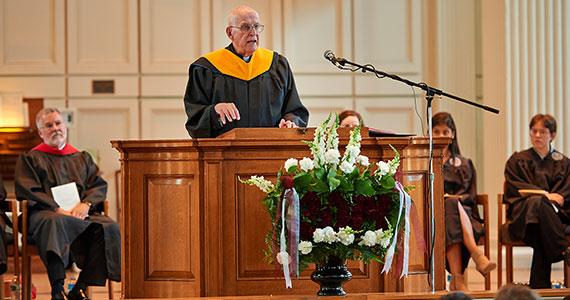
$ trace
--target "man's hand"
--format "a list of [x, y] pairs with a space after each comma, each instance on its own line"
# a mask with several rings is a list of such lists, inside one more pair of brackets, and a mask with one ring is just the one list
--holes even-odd
[[222, 124], [225, 125], [227, 120], [227, 122], [231, 122], [235, 120], [240, 120], [240, 115], [238, 110], [234, 103], [219, 103], [214, 106], [215, 113], [216, 112], [217, 113], [219, 117]]
[[547, 197], [550, 201], [555, 202], [560, 205], [561, 208], [564, 204], [564, 200], [563, 196], [557, 193], [549, 193], [548, 192]]
[[293, 122], [289, 120], [281, 119], [280, 123], [279, 124], [279, 128], [297, 128], [298, 126]]
[[70, 212], [72, 216], [82, 220], [86, 218], [88, 215], [89, 210], [90, 206], [87, 204], [83, 202], [79, 202], [75, 207], [74, 206]]
[[70, 211], [64, 210], [63, 208], [57, 207], [59, 208], [56, 208], [55, 212], [59, 214], [70, 216], [72, 216]]

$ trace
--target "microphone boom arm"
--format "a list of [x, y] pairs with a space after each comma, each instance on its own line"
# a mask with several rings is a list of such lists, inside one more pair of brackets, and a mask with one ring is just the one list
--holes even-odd
[[350, 61], [343, 58], [336, 58], [337, 63], [342, 66], [349, 65], [357, 68], [355, 69], [348, 69], [354, 72], [359, 69], [363, 72], [370, 72], [374, 73], [378, 76], [391, 78], [391, 79], [402, 82], [413, 87], [417, 87], [425, 91], [427, 95], [433, 96], [436, 95], [444, 96], [467, 104], [473, 106], [477, 107], [496, 114], [499, 114], [499, 110], [495, 108], [478, 103], [468, 100], [462, 98], [445, 92], [439, 89], [430, 86], [425, 83], [417, 83], [407, 79], [394, 74], [387, 73], [380, 70], [376, 70], [368, 65], [360, 65], [356, 63]]

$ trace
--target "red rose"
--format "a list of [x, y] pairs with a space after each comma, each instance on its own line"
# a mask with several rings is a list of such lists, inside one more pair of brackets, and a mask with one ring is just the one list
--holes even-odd
[[399, 182], [402, 182], [403, 174], [403, 172], [399, 169], [401, 168], [398, 168], [394, 175], [394, 179]]
[[311, 224], [304, 222], [302, 222], [300, 228], [300, 239], [303, 240], [308, 241], [312, 241], [313, 237], [313, 233], [315, 229]]
[[324, 209], [321, 213], [320, 215], [321, 221], [319, 225], [320, 228], [324, 228], [328, 226], [333, 226], [332, 221], [333, 223], [333, 217], [332, 213], [330, 209]]
[[348, 210], [339, 210], [337, 211], [336, 222], [336, 227], [341, 228], [341, 227], [345, 227], [350, 225], [351, 216], [350, 215], [350, 211]]
[[280, 179], [282, 184], [285, 189], [289, 189], [294, 187], [294, 181], [293, 177], [289, 176], [281, 176]]
[[392, 200], [391, 195], [382, 195], [378, 197], [377, 208], [378, 212], [377, 221], [377, 226], [381, 228], [387, 228], [387, 222], [385, 218], [388, 214], [392, 207]]
[[364, 217], [363, 219], [362, 215], [353, 214], [351, 219], [350, 222], [350, 226], [355, 230], [360, 230], [364, 222]]

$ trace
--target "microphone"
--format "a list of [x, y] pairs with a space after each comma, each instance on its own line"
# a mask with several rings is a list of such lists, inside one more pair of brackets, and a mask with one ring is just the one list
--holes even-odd
[[336, 58], [334, 54], [331, 50], [326, 50], [324, 53], [324, 57], [328, 60], [332, 62], [334, 65], [336, 62]]
[[345, 59], [343, 58], [336, 58], [334, 54], [331, 50], [326, 50], [324, 53], [324, 55], [325, 59], [326, 59], [333, 63], [333, 65], [337, 66], [337, 64], [343, 66], [344, 66], [345, 62]]

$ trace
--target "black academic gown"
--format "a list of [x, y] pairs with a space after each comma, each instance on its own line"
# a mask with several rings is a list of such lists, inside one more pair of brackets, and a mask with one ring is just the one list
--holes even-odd
[[470, 256], [469, 252], [463, 243], [463, 231], [461, 225], [458, 207], [458, 203], [460, 203], [469, 217], [473, 228], [474, 237], [476, 241], [484, 234], [483, 225], [476, 206], [476, 172], [473, 164], [471, 160], [460, 155], [449, 159], [443, 166], [444, 188], [444, 193], [452, 195], [459, 195], [462, 199], [452, 198], [445, 199], [445, 204], [446, 246], [457, 243], [461, 243], [462, 255], [462, 270], [464, 271], [468, 264]]
[[0, 274], [6, 273], [7, 267], [7, 239], [5, 231], [6, 226], [6, 222], [7, 216], [6, 218], [5, 212], [7, 211], [8, 207], [6, 200], [7, 195], [3, 181], [1, 175], [0, 177], [0, 226]]
[[[504, 202], [510, 205], [507, 213], [508, 225], [508, 231], [511, 239], [517, 241], [521, 240], [534, 248], [531, 269], [530, 285], [534, 288], [550, 288], [550, 280], [551, 263], [560, 261], [567, 246], [564, 231], [564, 222], [568, 222], [566, 218], [561, 218], [562, 214], [568, 210], [570, 198], [570, 160], [559, 152], [553, 149], [543, 160], [532, 148], [519, 152], [515, 152], [506, 163], [505, 172], [505, 189]], [[557, 212], [553, 205], [544, 195], [529, 195], [523, 196], [518, 193], [519, 189], [533, 189], [542, 190], [552, 193], [557, 193], [565, 197], [564, 206]]]
[[[32, 150], [19, 157], [16, 167], [15, 189], [18, 200], [29, 200], [29, 229], [39, 249], [41, 259], [47, 266], [47, 252], [51, 251], [60, 257], [66, 267], [73, 261], [82, 269], [86, 254], [83, 250], [82, 243], [84, 236], [80, 235], [93, 223], [101, 224], [104, 232], [105, 260], [107, 272], [105, 278], [95, 278], [88, 284], [93, 285], [105, 284], [105, 279], [120, 281], [120, 236], [119, 225], [109, 218], [100, 214], [101, 209], [107, 193], [107, 183], [98, 174], [98, 168], [87, 152], [76, 152], [71, 154], [61, 155]], [[71, 182], [76, 182], [81, 201], [91, 203], [89, 217], [84, 220], [58, 214], [53, 211], [59, 207], [52, 197], [51, 188]]]
[[[237, 64], [244, 64], [246, 70], [256, 69], [255, 65], [264, 63], [254, 54], [248, 63], [244, 62], [235, 52], [231, 45], [226, 48], [212, 53], [220, 53], [219, 51], [229, 51], [225, 54], [232, 55], [240, 60], [215, 60], [208, 54], [195, 61], [189, 68], [189, 78], [184, 98], [185, 109], [188, 117], [186, 124], [187, 131], [193, 138], [208, 137], [215, 137], [234, 128], [243, 127], [278, 127], [281, 119], [291, 120], [301, 128], [307, 125], [309, 113], [300, 100], [289, 64], [286, 58], [276, 52], [272, 52], [268, 65], [269, 69], [259, 74], [253, 74], [253, 78], [246, 74], [228, 72]], [[213, 108], [217, 104], [224, 102], [233, 102], [239, 111], [241, 119], [229, 122], [224, 125], [219, 122], [218, 116]], [[260, 48], [256, 52], [268, 51]]]

